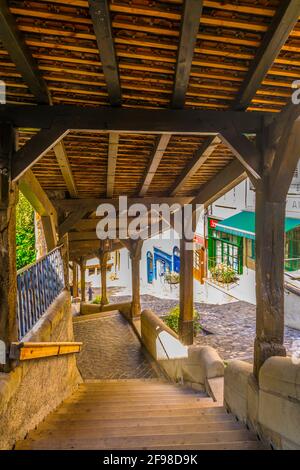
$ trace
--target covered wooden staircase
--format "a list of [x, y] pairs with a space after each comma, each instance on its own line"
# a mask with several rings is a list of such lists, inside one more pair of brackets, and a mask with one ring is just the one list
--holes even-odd
[[83, 383], [71, 397], [66, 400], [23, 440], [16, 444], [16, 450], [43, 449], [98, 449], [148, 449], [225, 450], [229, 449], [238, 450], [263, 449], [263, 446], [254, 434], [249, 431], [222, 407], [205, 394], [157, 379], [132, 379], [130, 380], [93, 380]]

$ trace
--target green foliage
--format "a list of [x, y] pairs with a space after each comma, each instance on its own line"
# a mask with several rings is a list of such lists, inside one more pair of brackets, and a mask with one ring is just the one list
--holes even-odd
[[94, 304], [101, 304], [101, 297], [102, 296], [98, 295], [96, 296], [95, 296], [91, 303]]
[[34, 217], [34, 211], [32, 207], [28, 201], [20, 191], [19, 196], [19, 201], [17, 205], [16, 212], [16, 261], [18, 270], [24, 267], [29, 264], [33, 263], [36, 259], [35, 240]]
[[167, 283], [172, 284], [178, 284], [180, 281], [180, 274], [175, 272], [167, 272], [164, 277]]
[[[169, 311], [169, 312], [163, 319], [163, 320], [169, 328], [170, 328], [178, 334], [179, 330], [179, 317], [180, 315], [179, 304]], [[195, 336], [201, 331], [200, 316], [199, 312], [198, 312], [195, 308], [193, 312], [194, 326], [194, 336]]]
[[210, 269], [211, 274], [213, 279], [219, 282], [228, 284], [234, 282], [237, 278], [236, 273], [231, 266], [227, 265], [223, 263], [221, 263]]

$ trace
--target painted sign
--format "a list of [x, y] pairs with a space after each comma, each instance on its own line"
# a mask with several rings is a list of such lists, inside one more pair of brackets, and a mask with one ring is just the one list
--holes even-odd
[[295, 196], [293, 197], [289, 197], [287, 198], [286, 207], [286, 211], [289, 212], [298, 213], [300, 218], [300, 197]]
[[219, 220], [209, 219], [209, 224], [211, 228], [216, 228], [218, 221]]

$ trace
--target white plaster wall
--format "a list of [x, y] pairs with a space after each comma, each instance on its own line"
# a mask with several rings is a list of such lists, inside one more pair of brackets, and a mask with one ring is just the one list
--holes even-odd
[[297, 295], [291, 292], [286, 290], [285, 293], [285, 324], [291, 328], [295, 328], [300, 330], [300, 297]]

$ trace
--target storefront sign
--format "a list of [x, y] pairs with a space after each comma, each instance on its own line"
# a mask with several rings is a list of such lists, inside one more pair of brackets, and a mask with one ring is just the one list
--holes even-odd
[[194, 242], [201, 245], [204, 245], [204, 237], [202, 235], [196, 234], [194, 236]]
[[216, 228], [218, 221], [219, 220], [209, 219], [209, 224], [210, 228], [214, 228], [212, 229]]

